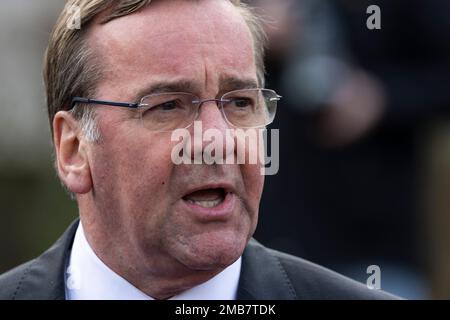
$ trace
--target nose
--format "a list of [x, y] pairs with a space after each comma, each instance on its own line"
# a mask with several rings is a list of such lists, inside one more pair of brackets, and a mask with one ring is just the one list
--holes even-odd
[[203, 159], [203, 162], [210, 164], [214, 163], [223, 164], [226, 162], [226, 158], [234, 153], [235, 149], [233, 137], [231, 136], [227, 138], [227, 134], [230, 135], [229, 131], [230, 127], [223, 115], [222, 111], [220, 108], [220, 100], [214, 99], [203, 101], [202, 102], [199, 109], [199, 113], [193, 129], [193, 154], [194, 159]]
[[199, 114], [196, 121], [201, 121], [204, 130], [212, 129], [216, 129], [222, 131], [224, 131], [229, 128], [229, 126], [226, 120], [223, 115], [220, 105], [220, 100], [216, 99], [212, 99], [208, 100], [204, 100], [201, 104], [199, 110]]

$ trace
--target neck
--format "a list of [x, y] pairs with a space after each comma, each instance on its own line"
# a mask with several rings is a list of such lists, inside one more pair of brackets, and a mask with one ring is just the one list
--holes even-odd
[[[121, 239], [109, 237], [91, 223], [87, 223], [83, 220], [82, 227], [88, 244], [98, 258], [109, 268], [145, 294], [155, 299], [161, 300], [170, 298], [190, 289], [211, 279], [223, 270], [223, 268], [216, 268], [209, 270], [194, 270], [173, 259], [161, 258], [148, 261], [133, 250], [126, 250], [117, 245], [117, 243], [126, 243], [126, 239]], [[153, 254], [146, 256], [160, 257], [163, 255], [156, 249]], [[105, 241], [102, 239], [110, 239]]]

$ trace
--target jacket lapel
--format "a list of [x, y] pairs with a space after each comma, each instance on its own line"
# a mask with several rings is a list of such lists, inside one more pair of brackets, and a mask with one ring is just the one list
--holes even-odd
[[70, 225], [70, 226], [57, 242], [41, 256], [32, 261], [24, 273], [21, 281], [18, 285], [14, 298], [20, 300], [65, 300], [65, 286], [64, 281], [66, 261], [67, 261], [71, 248], [76, 230], [80, 221], [78, 219]]
[[251, 239], [244, 252], [242, 258], [242, 263], [241, 274], [238, 289], [237, 300], [288, 300], [297, 299], [296, 294], [285, 271], [277, 257], [271, 254], [270, 250], [266, 248], [253, 239]]

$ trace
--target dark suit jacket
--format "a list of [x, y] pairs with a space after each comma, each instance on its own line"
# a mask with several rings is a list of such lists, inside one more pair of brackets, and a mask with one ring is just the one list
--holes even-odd
[[[266, 248], [252, 239], [245, 250], [242, 259], [242, 267], [238, 290], [238, 299], [250, 300], [255, 299], [360, 299], [395, 299], [395, 297], [378, 290], [370, 290], [365, 286], [324, 268], [299, 258]], [[69, 257], [78, 221], [75, 221], [58, 241], [48, 250], [39, 257], [20, 266], [0, 276], [0, 300], [65, 300], [65, 292], [64, 277], [66, 262]]]

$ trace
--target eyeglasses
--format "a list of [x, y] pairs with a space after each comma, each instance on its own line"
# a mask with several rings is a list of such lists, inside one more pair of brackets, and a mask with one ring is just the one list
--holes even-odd
[[201, 106], [207, 102], [215, 102], [227, 123], [235, 127], [242, 128], [256, 128], [266, 126], [273, 122], [277, 108], [277, 104], [281, 97], [275, 91], [268, 89], [247, 89], [237, 90], [226, 93], [219, 99], [210, 99], [202, 100], [194, 94], [180, 92], [151, 94], [143, 97], [139, 103], [130, 103], [98, 100], [78, 97], [72, 99], [70, 111], [78, 104], [93, 104], [122, 107], [136, 109], [139, 113], [141, 122], [144, 127], [152, 131], [164, 132], [179, 129], [188, 128], [198, 118]]

